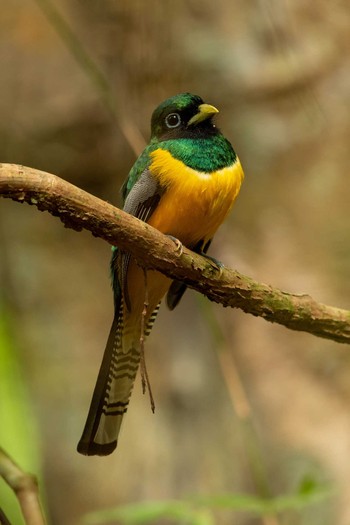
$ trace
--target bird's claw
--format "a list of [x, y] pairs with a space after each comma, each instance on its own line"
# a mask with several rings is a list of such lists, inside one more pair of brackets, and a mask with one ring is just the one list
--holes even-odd
[[223, 271], [223, 270], [225, 267], [223, 263], [215, 258], [206, 254], [207, 253], [201, 253], [202, 256], [208, 260], [212, 265], [212, 266], [216, 268], [219, 273], [219, 278], [221, 278]]
[[176, 246], [176, 250], [175, 250], [180, 258], [183, 252], [183, 245], [180, 240], [175, 237], [171, 235], [167, 235], [167, 237], [171, 239], [175, 244]]

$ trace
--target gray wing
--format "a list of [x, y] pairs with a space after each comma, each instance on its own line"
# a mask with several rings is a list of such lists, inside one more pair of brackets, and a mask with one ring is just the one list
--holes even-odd
[[[145, 222], [147, 222], [156, 208], [165, 190], [159, 184], [148, 169], [146, 169], [132, 188], [129, 193], [125, 201], [123, 210]], [[122, 253], [121, 272], [121, 286], [124, 294], [124, 298], [128, 309], [130, 310], [130, 302], [127, 287], [127, 281], [126, 277], [131, 255], [127, 253]]]
[[147, 168], [141, 175], [128, 194], [123, 207], [124, 211], [136, 217], [145, 222], [146, 222], [158, 204], [161, 196], [164, 192], [157, 181], [152, 175], [150, 171]]

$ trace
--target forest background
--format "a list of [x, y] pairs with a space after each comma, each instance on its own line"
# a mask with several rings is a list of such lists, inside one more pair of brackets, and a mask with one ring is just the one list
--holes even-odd
[[[349, 209], [350, 187], [346, 180], [349, 163], [349, 39], [350, 9], [346, 2], [260, 1], [117, 1], [12, 0], [1, 5], [0, 161], [22, 164], [51, 172], [119, 206], [119, 187], [148, 138], [150, 114], [162, 99], [182, 91], [192, 91], [220, 109], [218, 124], [238, 152], [247, 176], [232, 214], [213, 241], [211, 255], [255, 279], [292, 292], [308, 293], [321, 302], [349, 309]], [[347, 346], [298, 333], [214, 304], [190, 291], [174, 313], [163, 307], [147, 345], [147, 359], [157, 410], [153, 415], [137, 381], [116, 454], [104, 459], [83, 458], [75, 450], [82, 429], [112, 317], [112, 301], [108, 267], [111, 247], [87, 233], [64, 229], [58, 220], [3, 199], [0, 205], [0, 444], [25, 468], [39, 474], [50, 523], [72, 525], [88, 512], [128, 503], [200, 495], [246, 492], [263, 496], [291, 493], [305, 482], [335, 487], [334, 495], [302, 510], [282, 513], [275, 523], [348, 525], [350, 521], [350, 380], [350, 358]], [[252, 514], [218, 511], [220, 523], [255, 524], [263, 519]], [[9, 508], [15, 524], [20, 518], [9, 489], [0, 486], [0, 507]]]

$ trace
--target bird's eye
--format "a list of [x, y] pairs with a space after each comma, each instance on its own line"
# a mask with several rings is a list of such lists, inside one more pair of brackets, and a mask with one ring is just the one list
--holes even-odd
[[168, 128], [173, 128], [178, 127], [181, 123], [181, 119], [179, 114], [177, 113], [171, 113], [166, 117], [165, 122]]

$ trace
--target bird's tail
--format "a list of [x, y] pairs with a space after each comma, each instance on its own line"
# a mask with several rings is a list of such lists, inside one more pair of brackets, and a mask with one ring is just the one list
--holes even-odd
[[77, 448], [78, 452], [85, 455], [108, 455], [116, 448], [118, 436], [123, 416], [127, 409], [140, 361], [140, 350], [138, 344], [126, 344], [123, 326], [123, 308], [119, 309], [118, 315], [114, 318], [107, 343], [84, 430]]

